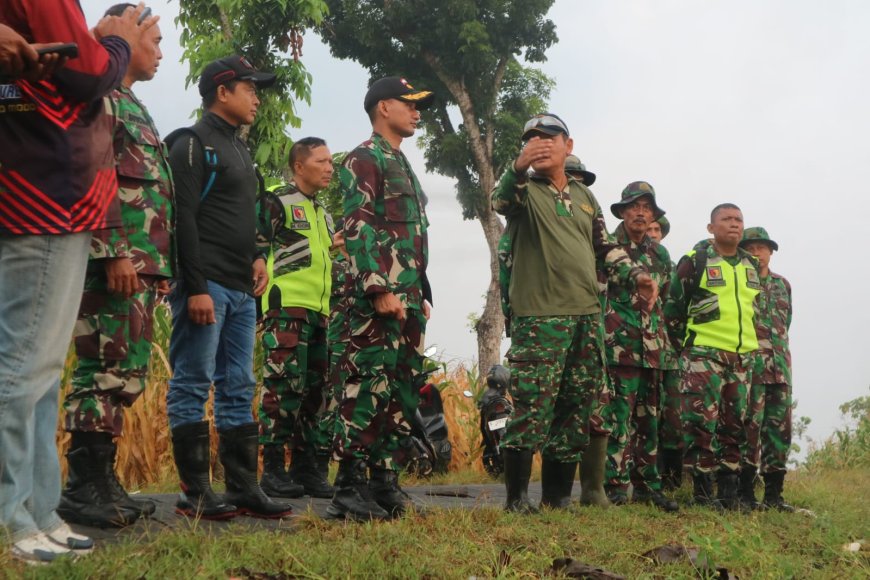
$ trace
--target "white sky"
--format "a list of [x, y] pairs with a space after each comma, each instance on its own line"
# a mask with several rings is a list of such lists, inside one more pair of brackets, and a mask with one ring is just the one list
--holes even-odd
[[[869, 392], [868, 308], [862, 305], [870, 280], [860, 241], [870, 215], [870, 109], [865, 98], [870, 92], [870, 3], [859, 0], [694, 1], [690, 0], [557, 0], [548, 17], [555, 21], [560, 41], [548, 51], [543, 70], [557, 81], [549, 109], [565, 119], [575, 140], [575, 152], [598, 177], [593, 189], [607, 215], [610, 229], [618, 223], [607, 211], [627, 183], [640, 179], [652, 182], [673, 226], [665, 243], [676, 260], [706, 234], [709, 210], [727, 200], [742, 206], [747, 226], [764, 225], [780, 246], [770, 265], [793, 283], [795, 314], [791, 335], [797, 415], [811, 416], [810, 436], [821, 439], [841, 424], [838, 405]], [[431, 277], [436, 303], [427, 338], [448, 361], [471, 361], [476, 355], [476, 340], [467, 327], [467, 314], [481, 309], [488, 280], [488, 254], [478, 222], [463, 222], [451, 179], [424, 173], [422, 153], [409, 140], [405, 148], [429, 196]], [[307, 34], [303, 61], [314, 77], [312, 105], [297, 108], [304, 125], [292, 137], [324, 136], [333, 151], [347, 151], [366, 138], [371, 130], [361, 104], [369, 76], [356, 62], [334, 60], [314, 33]], [[200, 101], [195, 89], [184, 89], [185, 71], [174, 22], [179, 3], [153, 0], [149, 3], [162, 18], [164, 58], [156, 80], [133, 87], [151, 112], [162, 134], [190, 123], [189, 117]], [[81, 3], [92, 24], [113, 1], [87, 0]], [[413, 83], [414, 70], [403, 73]]]

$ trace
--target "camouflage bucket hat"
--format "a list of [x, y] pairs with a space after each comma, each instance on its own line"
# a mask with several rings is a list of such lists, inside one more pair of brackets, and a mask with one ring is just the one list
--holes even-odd
[[617, 219], [621, 219], [620, 211], [633, 202], [645, 196], [649, 197], [654, 207], [654, 218], [659, 219], [667, 213], [656, 204], [654, 188], [649, 183], [642, 181], [637, 181], [629, 184], [622, 192], [620, 201], [611, 205], [611, 212]]
[[580, 159], [574, 155], [567, 155], [565, 163], [565, 169], [566, 173], [582, 178], [583, 184], [590, 187], [596, 180], [596, 174], [588, 171]]
[[769, 237], [769, 235], [765, 228], [761, 227], [751, 227], [744, 230], [743, 238], [739, 244], [740, 248], [745, 248], [749, 243], [756, 242], [761, 242], [765, 243], [774, 251], [778, 251], [779, 248], [777, 243]]
[[664, 215], [655, 220], [659, 223], [661, 228], [662, 238], [663, 240], [669, 234], [670, 230], [670, 222]]

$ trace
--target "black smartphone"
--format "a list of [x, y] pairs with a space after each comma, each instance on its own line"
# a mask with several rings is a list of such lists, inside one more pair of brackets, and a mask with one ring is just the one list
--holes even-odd
[[137, 24], [141, 24], [151, 15], [152, 11], [150, 7], [146, 7], [140, 15]]
[[78, 57], [78, 47], [76, 43], [65, 43], [67, 44], [62, 44], [37, 48], [36, 52], [40, 55], [57, 53], [59, 56], [72, 59]]

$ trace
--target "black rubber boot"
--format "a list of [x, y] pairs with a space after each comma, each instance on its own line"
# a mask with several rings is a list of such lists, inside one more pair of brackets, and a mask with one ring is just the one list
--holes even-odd
[[183, 425], [172, 430], [173, 455], [181, 483], [182, 491], [176, 504], [176, 512], [190, 517], [212, 520], [226, 520], [237, 516], [236, 506], [219, 499], [212, 489], [210, 483], [210, 438], [208, 422], [196, 422]]
[[504, 470], [507, 496], [505, 510], [525, 514], [537, 513], [538, 509], [530, 501], [528, 495], [528, 488], [531, 472], [533, 451], [509, 448], [504, 448], [503, 453]]
[[663, 449], [658, 451], [662, 467], [661, 481], [663, 489], [667, 491], [673, 491], [678, 489], [682, 486], [683, 464], [683, 456], [681, 450]]
[[764, 509], [774, 509], [785, 512], [795, 512], [795, 507], [786, 503], [782, 497], [782, 493], [786, 471], [774, 471], [776, 472], [766, 473], [762, 475], [765, 485], [763, 504]]
[[303, 496], [305, 492], [303, 486], [292, 481], [286, 469], [284, 444], [277, 445], [264, 445], [263, 458], [264, 469], [260, 484], [261, 489], [268, 497], [289, 498], [298, 498]]
[[[114, 472], [115, 446], [109, 433], [74, 432], [72, 447], [67, 454], [69, 474], [66, 486], [62, 492], [57, 512], [65, 521], [99, 528], [114, 527], [124, 527], [133, 523], [144, 513], [143, 509], [148, 507], [136, 505], [128, 508], [112, 486], [116, 482]], [[152, 502], [151, 513], [154, 507]]]
[[558, 462], [544, 458], [542, 462], [541, 480], [542, 492], [541, 507], [547, 507], [555, 509], [564, 509], [570, 506], [572, 489], [577, 468], [577, 462], [565, 463]]
[[318, 472], [320, 473], [324, 480], [328, 483], [329, 479], [329, 466], [331, 459], [331, 454], [327, 453], [317, 453], [315, 460]]
[[257, 423], [249, 423], [219, 432], [219, 456], [224, 468], [226, 483], [226, 500], [236, 505], [238, 514], [267, 519], [279, 519], [292, 514], [292, 506], [287, 503], [274, 501], [267, 496], [260, 487], [257, 478], [259, 447], [258, 434], [259, 428]]
[[604, 508], [608, 508], [611, 504], [604, 489], [605, 469], [605, 464], [607, 457], [608, 436], [592, 436], [581, 457], [580, 468], [581, 494], [580, 503], [584, 505], [591, 505]]
[[679, 511], [679, 504], [663, 495], [660, 491], [651, 489], [645, 486], [639, 486], [634, 488], [632, 502], [652, 505], [667, 512], [675, 512]]
[[720, 505], [716, 501], [714, 497], [713, 484], [713, 477], [712, 473], [698, 472], [694, 472], [692, 477], [693, 479], [693, 505], [715, 509], [719, 509]]
[[292, 482], [303, 487], [304, 494], [316, 498], [332, 498], [335, 492], [335, 488], [329, 484], [318, 468], [316, 457], [312, 454], [307, 454], [300, 451], [293, 451], [289, 473]]
[[392, 470], [373, 466], [370, 470], [371, 475], [368, 485], [371, 496], [377, 503], [381, 507], [393, 517], [399, 517], [413, 507], [417, 512], [422, 511], [422, 506], [417, 502], [399, 486], [399, 474]]
[[620, 488], [605, 488], [605, 496], [610, 506], [621, 506], [629, 504], [628, 492]]
[[366, 475], [367, 468], [365, 462], [359, 459], [350, 460], [344, 459], [339, 464], [339, 469], [335, 482], [336, 490], [332, 501], [326, 510], [328, 515], [333, 518], [343, 518], [361, 521], [390, 519], [390, 514], [381, 507], [371, 496]]
[[722, 509], [733, 511], [740, 509], [740, 503], [738, 497], [739, 473], [734, 471], [720, 469], [716, 476], [718, 491], [716, 500]]
[[753, 466], [743, 466], [739, 476], [739, 482], [738, 499], [743, 509], [751, 511], [760, 509], [761, 505], [757, 500], [755, 494], [755, 484], [757, 469]]

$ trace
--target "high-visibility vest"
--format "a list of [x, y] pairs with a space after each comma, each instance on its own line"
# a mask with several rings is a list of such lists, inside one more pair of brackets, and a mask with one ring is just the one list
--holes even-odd
[[[751, 256], [741, 253], [741, 260], [734, 266], [721, 256], [708, 257], [697, 288], [689, 298], [685, 346], [703, 346], [736, 353], [743, 353], [757, 350], [758, 344], [754, 322], [756, 300], [760, 290], [760, 280], [757, 268]], [[687, 256], [694, 258], [696, 250], [692, 250]]]

